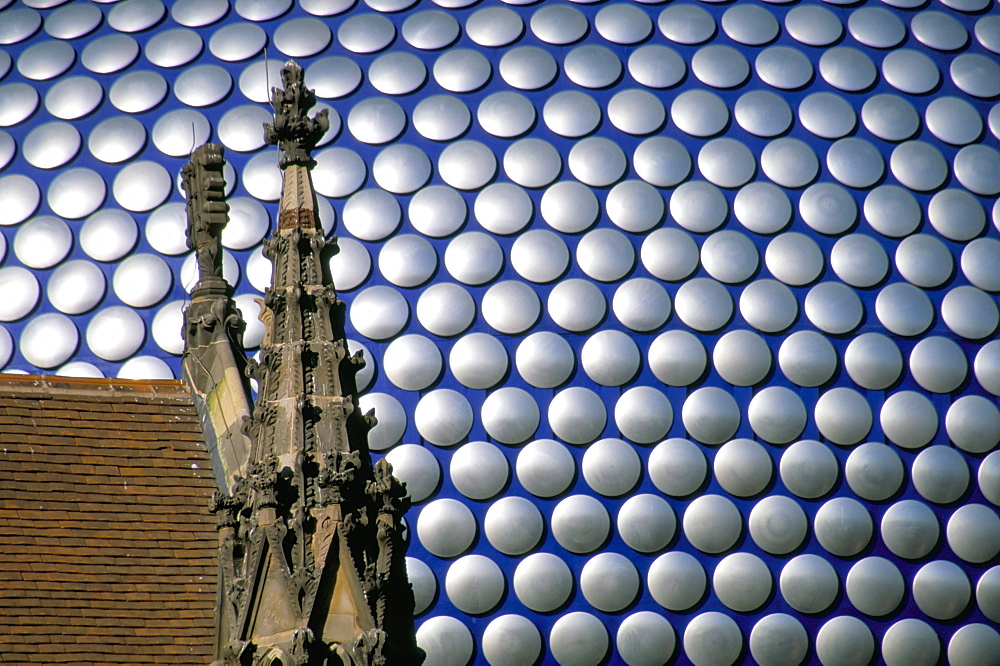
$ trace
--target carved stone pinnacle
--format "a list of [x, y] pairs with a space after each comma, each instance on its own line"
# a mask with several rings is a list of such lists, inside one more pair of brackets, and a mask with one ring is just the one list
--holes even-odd
[[195, 150], [190, 161], [182, 168], [182, 186], [187, 196], [187, 246], [196, 253], [198, 263], [200, 284], [205, 285], [214, 282], [223, 282], [221, 234], [228, 221], [228, 205], [225, 200], [225, 181], [223, 173], [225, 161], [222, 145], [206, 143]]
[[316, 99], [315, 93], [305, 87], [303, 69], [293, 61], [288, 61], [281, 71], [283, 88], [273, 87], [271, 100], [274, 111], [274, 123], [264, 123], [265, 141], [270, 145], [277, 145], [284, 152], [279, 164], [283, 168], [293, 165], [313, 166], [314, 162], [310, 153], [329, 128], [328, 110], [323, 110], [311, 118], [306, 114], [315, 105]]

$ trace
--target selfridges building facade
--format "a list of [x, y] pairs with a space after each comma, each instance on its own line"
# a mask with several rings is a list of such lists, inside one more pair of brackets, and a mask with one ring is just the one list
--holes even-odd
[[408, 571], [416, 602], [417, 640], [431, 664], [853, 664], [998, 664], [1000, 608], [1000, 341], [996, 341], [1000, 279], [1000, 10], [989, 0], [607, 3], [392, 0], [129, 0], [119, 3], [0, 0], [0, 366], [4, 371], [155, 379], [179, 376], [182, 312], [199, 268], [186, 243], [181, 169], [195, 147], [211, 140], [224, 146], [231, 219], [223, 235], [224, 271], [248, 324], [244, 341], [252, 351], [263, 341], [256, 303], [272, 276], [261, 245], [274, 223], [282, 180], [275, 148], [264, 146], [270, 94], [287, 59], [300, 65], [331, 121], [312, 170], [321, 222], [341, 247], [329, 266], [347, 315], [349, 346], [369, 360], [358, 381], [363, 408], [376, 410], [370, 448], [389, 460], [410, 491]]

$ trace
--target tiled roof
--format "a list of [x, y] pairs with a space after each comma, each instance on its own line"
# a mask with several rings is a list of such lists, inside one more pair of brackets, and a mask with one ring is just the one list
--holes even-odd
[[208, 504], [215, 485], [197, 414], [186, 386], [179, 382], [74, 379], [0, 375], [0, 659], [3, 663], [138, 664], [154, 663], [207, 664], [213, 651], [217, 539]]

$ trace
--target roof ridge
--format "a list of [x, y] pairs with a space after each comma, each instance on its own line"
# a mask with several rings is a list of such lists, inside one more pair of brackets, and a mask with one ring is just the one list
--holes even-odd
[[23, 395], [29, 394], [55, 396], [70, 394], [101, 394], [110, 396], [153, 397], [164, 399], [177, 399], [189, 403], [192, 399], [190, 390], [182, 380], [140, 380], [113, 378], [87, 378], [38, 375], [0, 374], [0, 393]]

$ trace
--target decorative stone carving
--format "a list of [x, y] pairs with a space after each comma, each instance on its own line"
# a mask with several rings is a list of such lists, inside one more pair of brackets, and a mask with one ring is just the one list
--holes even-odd
[[284, 153], [280, 163], [282, 168], [292, 165], [312, 166], [314, 162], [310, 153], [329, 128], [328, 110], [323, 110], [311, 119], [306, 115], [316, 102], [316, 94], [304, 86], [304, 73], [302, 68], [290, 60], [280, 71], [284, 89], [272, 88], [272, 104], [274, 111], [274, 122], [265, 124], [265, 140], [268, 145], [278, 145]]
[[216, 666], [304, 665], [418, 665], [424, 660], [413, 631], [413, 595], [406, 578], [401, 518], [409, 506], [404, 485], [392, 475], [391, 465], [383, 460], [372, 466], [366, 438], [376, 419], [357, 410], [356, 372], [365, 365], [362, 356], [348, 354], [343, 328], [345, 304], [337, 298], [325, 266], [336, 242], [325, 240], [318, 220], [309, 169], [313, 163], [310, 153], [329, 124], [324, 112], [311, 119], [305, 115], [316, 96], [302, 85], [302, 69], [290, 62], [281, 73], [285, 88], [273, 90], [275, 122], [266, 126], [267, 140], [282, 147], [283, 188], [276, 232], [265, 244], [265, 254], [273, 263], [272, 285], [265, 291], [261, 318], [266, 328], [259, 361], [247, 363], [247, 374], [258, 381], [258, 398], [243, 430], [251, 441], [243, 475], [234, 476], [230, 496], [218, 495], [213, 507], [218, 516], [222, 592], [218, 620], [219, 634]]
[[221, 233], [228, 221], [229, 207], [225, 200], [225, 182], [223, 171], [225, 163], [223, 147], [217, 144], [205, 144], [195, 150], [190, 161], [182, 168], [182, 186], [187, 196], [187, 246], [197, 254], [200, 282], [212, 280], [222, 280], [222, 256]]

